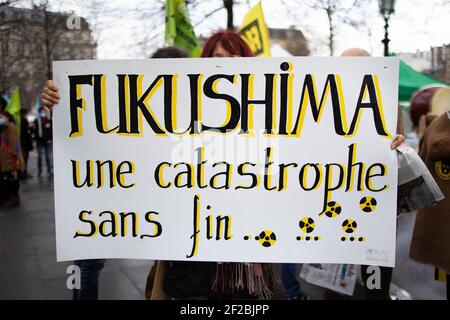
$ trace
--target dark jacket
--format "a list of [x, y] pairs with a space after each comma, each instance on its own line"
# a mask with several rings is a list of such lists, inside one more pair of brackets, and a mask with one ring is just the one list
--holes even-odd
[[21, 124], [20, 129], [21, 133], [20, 135], [21, 145], [22, 149], [26, 152], [33, 150], [32, 131], [30, 128], [29, 123], [26, 117], [22, 115], [21, 120]]
[[52, 141], [52, 120], [46, 117], [42, 118], [38, 118], [34, 121], [34, 125], [35, 137], [37, 142], [43, 144], [51, 143]]
[[420, 150], [420, 155], [446, 198], [433, 207], [421, 210], [417, 214], [411, 245], [410, 254], [412, 259], [439, 267], [450, 273], [450, 120], [445, 113], [431, 123], [425, 132], [421, 149]]

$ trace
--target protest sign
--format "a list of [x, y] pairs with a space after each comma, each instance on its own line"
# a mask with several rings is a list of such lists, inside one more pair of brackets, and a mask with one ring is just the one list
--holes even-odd
[[211, 261], [335, 263], [394, 265], [397, 186], [397, 158], [390, 146], [396, 131], [398, 72], [398, 58], [293, 58], [229, 58], [54, 62], [54, 78], [62, 97], [54, 110], [55, 197], [57, 253], [58, 260], [101, 258], [134, 258], [168, 260]]

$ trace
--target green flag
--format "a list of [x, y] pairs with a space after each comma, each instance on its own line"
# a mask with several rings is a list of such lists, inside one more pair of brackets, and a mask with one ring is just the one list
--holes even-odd
[[165, 36], [165, 41], [166, 45], [177, 45], [187, 49], [192, 57], [198, 57], [201, 53], [201, 48], [189, 18], [186, 5], [184, 0], [166, 0], [166, 13]]
[[19, 133], [20, 131], [20, 126], [21, 120], [20, 122], [21, 117], [20, 115], [21, 105], [19, 89], [15, 89], [12, 95], [10, 100], [5, 109], [8, 112], [13, 116], [15, 124], [18, 130]]

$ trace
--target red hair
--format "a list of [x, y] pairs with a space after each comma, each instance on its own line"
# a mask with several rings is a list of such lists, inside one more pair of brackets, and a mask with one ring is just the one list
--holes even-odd
[[210, 37], [205, 44], [202, 53], [201, 57], [212, 57], [215, 49], [218, 44], [219, 44], [231, 54], [243, 57], [253, 57], [254, 55], [252, 51], [246, 42], [236, 33], [232, 31], [219, 31]]

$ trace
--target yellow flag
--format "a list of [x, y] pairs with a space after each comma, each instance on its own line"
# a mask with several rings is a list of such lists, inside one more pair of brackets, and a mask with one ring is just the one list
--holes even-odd
[[246, 41], [249, 45], [253, 52], [257, 56], [270, 56], [270, 41], [269, 32], [264, 20], [263, 12], [261, 2], [260, 2], [250, 9], [250, 11], [246, 15], [239, 33]]

